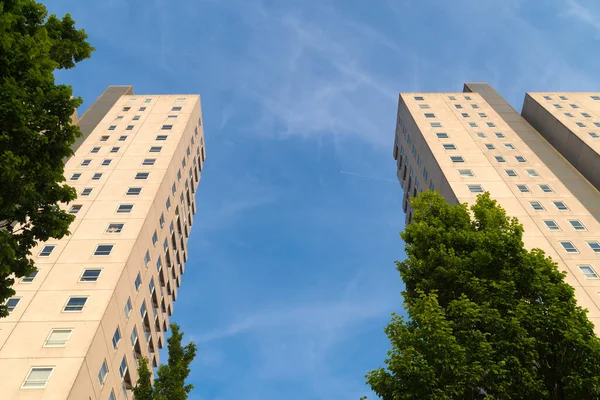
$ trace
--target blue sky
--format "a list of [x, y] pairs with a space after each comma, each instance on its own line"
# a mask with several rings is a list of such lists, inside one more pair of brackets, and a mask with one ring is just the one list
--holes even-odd
[[382, 364], [388, 344], [383, 329], [392, 312], [402, 312], [400, 292], [403, 286], [392, 262], [403, 259], [401, 193], [392, 156], [397, 95], [400, 91], [461, 91], [464, 81], [488, 81], [519, 111], [526, 91], [600, 91], [599, 64], [600, 6], [596, 1], [455, 0], [451, 1], [365, 0], [177, 0], [48, 0], [49, 10], [60, 15], [70, 11], [78, 26], [86, 29], [96, 50], [91, 59], [58, 76], [60, 82], [71, 84], [87, 106], [110, 84], [132, 84], [137, 93], [201, 93], [208, 158], [197, 195], [198, 211], [189, 244], [190, 256], [173, 318], [200, 347], [189, 379], [196, 387], [191, 400], [343, 400], [370, 394], [362, 375]]

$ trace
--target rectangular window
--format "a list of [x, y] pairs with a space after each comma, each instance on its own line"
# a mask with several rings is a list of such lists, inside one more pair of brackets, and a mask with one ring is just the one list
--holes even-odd
[[29, 389], [41, 389], [45, 388], [53, 371], [54, 367], [52, 366], [45, 366], [41, 367], [32, 367], [29, 372], [25, 380], [22, 385], [22, 388]]
[[543, 96], [545, 100], [552, 100], [550, 96]]
[[522, 156], [515, 156], [516, 161], [520, 163], [524, 163], [527, 162], [525, 158]]
[[37, 270], [22, 278], [20, 282], [23, 283], [32, 283], [37, 275], [39, 271]]
[[168, 136], [169, 135], [157, 135], [155, 139], [155, 140], [159, 141], [163, 141], [167, 140]]
[[562, 100], [567, 100], [567, 97], [566, 96], [562, 96], [562, 95], [558, 97]]
[[86, 297], [69, 297], [68, 301], [63, 310], [65, 312], [81, 312], [83, 309], [86, 303], [88, 298]]
[[134, 121], [140, 120], [141, 116], [140, 115], [136, 115], [131, 119]]
[[563, 211], [568, 211], [569, 209], [564, 202], [560, 201], [553, 201], [553, 203], [558, 210]]
[[545, 184], [541, 184], [539, 185], [538, 185], [541, 190], [546, 193], [552, 193], [553, 191], [551, 187], [549, 185]]
[[567, 253], [579, 253], [577, 249], [574, 244], [570, 241], [560, 241], [561, 246], [562, 246]]
[[424, 101], [424, 97], [420, 96], [416, 96], [415, 95], [414, 100], [419, 101]]
[[590, 114], [583, 112], [580, 114], [584, 117], [589, 118], [591, 117]]
[[146, 107], [140, 107], [139, 110], [140, 111], [142, 112], [146, 110]]
[[59, 328], [57, 329], [52, 329], [50, 333], [44, 343], [43, 347], [49, 347], [54, 348], [61, 347], [65, 347], [74, 329], [68, 328]]
[[132, 310], [132, 303], [130, 298], [128, 298], [125, 305], [124, 310], [124, 314], [126, 319], [128, 318]]
[[110, 244], [112, 245], [98, 245], [95, 250], [94, 252], [94, 256], [106, 256], [110, 255], [114, 247], [114, 245]]
[[133, 208], [133, 204], [122, 204], [121, 206], [120, 204], [117, 210], [117, 213], [129, 213], [131, 212]]
[[101, 387], [103, 386], [106, 380], [106, 378], [108, 374], [108, 369], [107, 364], [105, 359], [102, 363], [102, 364], [98, 373], [98, 380]]
[[480, 138], [487, 138], [486, 134], [481, 132], [479, 132], [475, 134]]
[[112, 388], [111, 391], [109, 395], [108, 400], [116, 400], [116, 396], [114, 391]]
[[467, 185], [468, 188], [471, 193], [483, 193], [484, 191], [481, 185]]
[[598, 133], [593, 132], [589, 132], [589, 134], [592, 138], [596, 139], [600, 137], [600, 135], [596, 134]]
[[105, 233], [114, 234], [121, 233], [123, 229], [124, 225], [124, 223], [110, 223], [107, 228], [105, 232]]
[[578, 267], [587, 279], [598, 279], [599, 277], [595, 270], [589, 265], [579, 265]]
[[100, 269], [85, 269], [79, 280], [79, 282], [95, 282], [97, 281], [102, 270]]
[[453, 101], [456, 100], [455, 96], [449, 96], [449, 98], [448, 96], [449, 100]]
[[442, 126], [442, 124], [438, 122], [431, 122], [430, 125], [432, 128], [441, 128]]
[[515, 170], [511, 169], [505, 169], [505, 173], [510, 177], [517, 177], [518, 175]]
[[600, 100], [600, 96], [594, 95], [592, 96], [590, 96], [592, 100], [596, 100], [596, 101]]
[[596, 241], [587, 241], [588, 246], [591, 248], [594, 253], [600, 253], [600, 242]]
[[88, 196], [92, 193], [93, 189], [94, 188], [84, 188], [80, 194], [82, 196]]
[[495, 160], [500, 163], [504, 163], [506, 161], [504, 157], [502, 156], [495, 156]]
[[82, 209], [82, 205], [72, 205], [68, 212], [71, 214], [75, 215], [76, 214]]
[[147, 250], [145, 254], [144, 260], [145, 264], [146, 268], [147, 267], [151, 260], [150, 254], [148, 250]]
[[465, 162], [463, 157], [461, 156], [451, 156], [450, 158], [453, 163], [461, 163]]
[[169, 249], [168, 241], [166, 238], [163, 243], [163, 249], [166, 253]]
[[172, 107], [171, 111], [181, 111], [182, 107], [180, 106], [174, 106], [176, 107]]
[[146, 98], [144, 101], [144, 103], [149, 103], [153, 100], [150, 98]]
[[159, 220], [160, 229], [161, 227], [162, 229], [165, 223], [164, 213], [161, 213]]
[[469, 118], [469, 114], [467, 113], [461, 113], [461, 116], [464, 118]]
[[147, 180], [149, 176], [149, 172], [137, 172], [134, 178], [136, 180]]
[[100, 147], [93, 147], [90, 151], [90, 153], [98, 153], [100, 151]]
[[578, 220], [569, 220], [568, 222], [570, 223], [574, 230], [579, 231], [585, 231], [586, 229], [584, 225]]
[[92, 180], [100, 180], [103, 175], [103, 173], [96, 173], [92, 176]]
[[485, 124], [489, 127], [496, 127], [496, 125], [492, 122], [488, 122]]
[[91, 162], [91, 159], [86, 159], [82, 161], [80, 165], [83, 166], [89, 166]]
[[435, 114], [431, 113], [426, 113], [424, 114], [425, 118], [435, 118]]
[[169, 210], [170, 210], [171, 204], [170, 198], [169, 197], [166, 201], [166, 209]]
[[158, 243], [158, 238], [156, 230], [155, 230], [152, 236], [152, 242], [153, 246], [156, 246], [157, 241]]
[[117, 126], [116, 125], [112, 125], [110, 126], [109, 126], [108, 130], [110, 131], [115, 130]]
[[20, 297], [11, 297], [13, 298], [9, 298], [5, 303], [5, 307], [6, 306], [9, 313], [13, 312], [19, 303], [21, 299]]
[[553, 220], [544, 220], [543, 222], [550, 231], [559, 231], [560, 229], [560, 228], [557, 223]]
[[502, 139], [506, 137], [505, 136], [504, 134], [499, 132], [495, 132], [495, 136], [498, 138]]
[[138, 273], [134, 282], [134, 284], [136, 292], [140, 290], [139, 289], [141, 285], [142, 282], [140, 273]]
[[476, 104], [471, 104], [471, 107], [474, 109], [479, 109], [479, 106]]
[[534, 177], [539, 177], [539, 176], [538, 172], [534, 169], [526, 169], [526, 173], [527, 172], [529, 176]]
[[172, 120], [177, 119], [178, 116], [176, 115], [168, 115], [167, 118], [168, 120]]
[[152, 146], [151, 148], [150, 146], [149, 152], [154, 153], [160, 152], [162, 149], [162, 147], [160, 146]]
[[80, 173], [75, 173], [71, 176], [70, 180], [75, 181], [79, 180], [79, 178], [80, 178], [82, 174]]
[[[579, 107], [575, 104], [570, 104], [570, 107], [574, 109], [578, 109]], [[563, 99], [563, 100], [567, 100], [565, 99], [567, 98]]]
[[476, 122], [475, 122], [469, 122], [469, 126], [473, 128], [479, 127], [478, 126]]
[[516, 150], [516, 148], [513, 144], [507, 143], [506, 144], [505, 142], [504, 147], [510, 150]]
[[112, 147], [110, 151], [110, 153], [118, 153], [118, 152], [120, 149], [120, 147]]
[[600, 122], [595, 122], [593, 123], [596, 127], [600, 127]]
[[121, 335], [120, 328], [117, 326], [112, 338], [112, 344], [114, 349], [116, 350], [121, 339]]
[[110, 164], [112, 160], [113, 159], [105, 159], [103, 160], [101, 165], [103, 166], [107, 166], [110, 165]]
[[586, 125], [584, 123], [580, 122], [576, 122], [576, 125], [579, 127], [586, 127]]
[[168, 125], [166, 124], [161, 126], [161, 130], [172, 130], [173, 125]]
[[104, 142], [109, 141], [107, 140], [111, 137], [107, 135], [102, 135], [104, 136], [101, 136], [99, 140], [100, 142]]
[[124, 112], [128, 112], [131, 108], [132, 107], [123, 107], [122, 111]]
[[448, 134], [446, 133], [436, 133], [437, 138], [441, 139], [445, 139], [449, 138]]
[[554, 104], [554, 107], [558, 109], [560, 109], [563, 107], [559, 104]]
[[487, 115], [484, 113], [478, 113], [479, 117], [483, 118], [487, 118]]
[[141, 194], [142, 188], [140, 187], [130, 187], [132, 188], [128, 188], [126, 194], [128, 196], [137, 196]]
[[38, 255], [38, 257], [46, 257], [50, 256], [52, 252], [55, 248], [57, 246], [53, 245], [45, 245], [42, 249]]
[[523, 193], [527, 193], [530, 192], [530, 191], [527, 185], [523, 184], [519, 184], [517, 185], [516, 185], [518, 190]]
[[455, 104], [455, 108], [458, 109], [462, 109], [463, 108], [461, 104]]
[[543, 211], [544, 209], [540, 202], [536, 201], [530, 201], [529, 203], [532, 208], [536, 211]]
[[458, 169], [459, 175], [465, 177], [473, 177], [474, 175], [472, 171], [473, 170], [467, 169]]
[[134, 347], [136, 345], [138, 338], [137, 329], [134, 325], [134, 327], [130, 336], [130, 341], [132, 346]]
[[471, 101], [471, 97], [469, 96], [464, 96], [464, 99], [470, 101]]
[[122, 120], [123, 118], [123, 116], [120, 116], [120, 115], [116, 117], [115, 120]]
[[572, 119], [573, 115], [570, 113], [565, 113], [563, 114], [567, 117], [571, 117]]
[[485, 146], [488, 150], [494, 150], [496, 149], [494, 145], [490, 143], [486, 143]]
[[157, 159], [144, 159], [142, 163], [142, 165], [146, 166], [150, 166], [155, 164], [156, 160]]
[[123, 136], [119, 136], [118, 141], [125, 141], [127, 139], [127, 135], [121, 135]]
[[124, 378], [127, 371], [127, 368], [126, 357], [124, 356], [120, 365], [119, 371], [120, 373], [121, 378]]

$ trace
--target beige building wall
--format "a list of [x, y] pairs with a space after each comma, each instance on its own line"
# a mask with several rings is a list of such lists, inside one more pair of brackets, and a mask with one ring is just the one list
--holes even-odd
[[580, 171], [582, 175], [594, 185], [596, 189], [600, 191], [600, 93], [583, 92], [553, 92], [551, 93], [527, 93], [523, 105], [522, 116], [551, 144], [574, 166]]
[[[133, 93], [132, 87], [109, 87], [95, 104], [109, 93], [110, 105], [102, 104], [103, 109], [94, 109], [94, 104], [80, 119], [80, 123], [93, 116], [90, 131], [66, 164], [65, 173], [68, 183], [77, 190], [79, 197], [64, 208], [75, 213], [70, 236], [41, 244], [32, 251], [38, 270], [36, 275], [15, 283], [16, 296], [9, 301], [15, 306], [8, 317], [0, 320], [0, 399], [28, 399], [111, 400], [132, 398], [131, 389], [137, 379], [136, 358], [140, 355], [148, 358], [154, 367], [158, 364], [158, 351], [165, 343], [165, 335], [178, 293], [187, 256], [187, 240], [196, 209], [195, 195], [205, 155], [200, 99], [199, 95], [126, 95], [113, 93]], [[75, 297], [79, 302], [68, 303]]]
[[427, 189], [436, 189], [452, 203], [474, 203], [479, 192], [488, 191], [506, 211], [508, 215], [517, 217], [524, 227], [524, 243], [527, 248], [541, 248], [558, 263], [560, 269], [567, 272], [566, 281], [574, 287], [579, 305], [589, 310], [589, 317], [596, 326], [596, 333], [600, 332], [600, 224], [590, 211], [565, 183], [583, 193], [588, 203], [593, 204], [594, 198], [600, 206], [600, 194], [571, 166], [487, 84], [467, 84], [465, 89], [480, 92], [448, 93], [400, 93], [394, 152], [397, 161], [398, 177], [404, 192], [404, 209], [409, 224], [412, 212], [408, 199]]

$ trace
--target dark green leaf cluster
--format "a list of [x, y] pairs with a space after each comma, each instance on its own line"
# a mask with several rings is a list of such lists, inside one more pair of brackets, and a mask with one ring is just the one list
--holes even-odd
[[584, 310], [577, 306], [573, 288], [564, 282], [564, 274], [558, 270], [556, 264], [539, 249], [525, 250], [522, 239], [523, 229], [516, 219], [507, 217], [505, 212], [487, 193], [479, 196], [470, 213], [467, 205], [449, 205], [439, 193], [425, 192], [412, 201], [413, 221], [402, 234], [406, 247], [407, 259], [396, 264], [407, 289], [403, 293], [408, 320], [395, 315], [385, 331], [392, 344], [383, 368], [372, 371], [367, 375], [367, 381], [375, 393], [385, 400], [415, 399], [600, 399], [600, 343]]
[[87, 36], [84, 31], [75, 29], [74, 22], [68, 14], [61, 21], [54, 15], [48, 16], [45, 6], [32, 0], [2, 0], [0, 4], [0, 317], [8, 315], [3, 302], [15, 292], [10, 288], [14, 282], [13, 276], [21, 277], [36, 271], [33, 262], [28, 258], [31, 249], [39, 241], [62, 237], [67, 234], [69, 225], [73, 217], [57, 207], [57, 203], [67, 203], [76, 197], [75, 191], [64, 183], [64, 160], [72, 154], [71, 146], [80, 134], [78, 127], [71, 125], [71, 116], [82, 99], [73, 98], [70, 86], [55, 84], [53, 70], [74, 67], [75, 63], [89, 57], [93, 49], [86, 41]]
[[186, 400], [194, 387], [190, 384], [185, 385], [185, 381], [189, 375], [190, 371], [190, 365], [196, 354], [196, 346], [193, 341], [182, 347], [183, 334], [177, 324], [170, 324], [171, 336], [167, 341], [168, 345], [168, 363], [159, 366], [153, 387], [151, 381], [151, 374], [148, 367], [148, 360], [143, 358], [138, 358], [138, 370], [139, 378], [135, 388], [133, 390], [136, 400]]

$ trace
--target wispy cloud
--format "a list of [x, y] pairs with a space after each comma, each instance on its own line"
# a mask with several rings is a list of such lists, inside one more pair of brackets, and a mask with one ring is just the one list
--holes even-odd
[[566, 10], [565, 14], [570, 17], [591, 27], [600, 33], [600, 15], [598, 11], [594, 12], [594, 11], [575, 0], [566, 0]]

